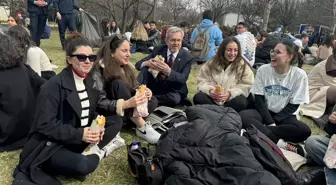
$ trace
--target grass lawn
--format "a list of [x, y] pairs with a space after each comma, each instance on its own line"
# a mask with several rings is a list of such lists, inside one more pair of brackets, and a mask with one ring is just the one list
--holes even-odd
[[[101, 161], [98, 169], [88, 177], [86, 181], [82, 183], [79, 181], [73, 179], [61, 178], [63, 184], [68, 185], [92, 185], [96, 184], [103, 185], [128, 185], [135, 184], [134, 179], [130, 175], [127, 164], [127, 157], [126, 148], [122, 148], [121, 150], [115, 152], [107, 158]], [[41, 48], [45, 51], [54, 64], [59, 67], [56, 71], [57, 73], [61, 71], [65, 66], [65, 53], [66, 52], [62, 51], [57, 31], [53, 31], [50, 40], [43, 40]], [[21, 150], [16, 151], [0, 153], [0, 185], [6, 185], [11, 184], [12, 180], [12, 176], [11, 175], [14, 168], [17, 164]], [[188, 81], [189, 93], [189, 97], [191, 100], [196, 91], [196, 79], [198, 71], [200, 67], [196, 65], [192, 67], [192, 70]], [[140, 140], [137, 138], [132, 130], [122, 130], [121, 136], [129, 143], [134, 140]], [[311, 120], [302, 117], [302, 121], [309, 125], [312, 130], [314, 135], [321, 135], [325, 133], [314, 125]], [[134, 63], [146, 55], [140, 54], [133, 54], [131, 59], [133, 63]], [[310, 66], [304, 66], [304, 69], [308, 71], [313, 67]]]

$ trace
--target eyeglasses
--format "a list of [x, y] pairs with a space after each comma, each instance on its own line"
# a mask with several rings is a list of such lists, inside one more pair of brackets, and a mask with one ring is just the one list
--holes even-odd
[[97, 55], [89, 55], [89, 56], [82, 54], [73, 54], [75, 55], [70, 55], [70, 57], [75, 57], [77, 58], [79, 62], [86, 62], [86, 61], [88, 58], [90, 62], [95, 62], [97, 59]]
[[280, 54], [282, 53], [278, 50], [271, 49], [270, 51], [270, 55], [275, 55]]
[[236, 29], [243, 29], [245, 27], [238, 26], [240, 27], [236, 27]]

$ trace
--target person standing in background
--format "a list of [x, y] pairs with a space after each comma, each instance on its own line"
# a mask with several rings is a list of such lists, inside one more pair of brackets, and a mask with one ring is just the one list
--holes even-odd
[[62, 46], [63, 50], [65, 49], [64, 46], [65, 34], [67, 27], [71, 33], [72, 32], [76, 31], [76, 17], [74, 11], [75, 9], [81, 11], [85, 11], [77, 5], [74, 1], [75, 0], [54, 0], [54, 5], [58, 22], [59, 33]]
[[28, 0], [27, 3], [27, 11], [29, 12], [30, 24], [30, 32], [32, 39], [36, 44], [38, 46], [40, 46], [40, 42], [41, 36], [44, 31], [45, 24], [46, 24], [48, 12], [48, 5], [53, 1], [51, 0]]

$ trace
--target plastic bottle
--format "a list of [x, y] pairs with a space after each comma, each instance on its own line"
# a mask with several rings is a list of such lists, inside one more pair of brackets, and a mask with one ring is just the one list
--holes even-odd
[[131, 149], [129, 150], [135, 150], [139, 148], [138, 142], [134, 141], [131, 143]]

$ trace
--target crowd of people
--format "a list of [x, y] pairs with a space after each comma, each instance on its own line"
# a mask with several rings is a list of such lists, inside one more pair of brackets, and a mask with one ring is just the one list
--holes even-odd
[[[301, 37], [301, 43], [277, 40], [265, 32], [261, 33], [261, 38], [252, 40], [252, 60], [247, 61], [246, 50], [239, 35], [246, 39], [250, 34], [245, 23], [239, 23], [236, 28], [237, 36], [223, 38], [221, 29], [213, 23], [214, 13], [208, 10], [203, 13], [203, 21], [189, 35], [189, 26], [186, 22], [167, 28], [162, 42], [162, 34], [157, 30], [155, 21], [136, 24], [130, 38], [121, 34], [115, 22], [104, 19], [101, 26], [104, 34], [103, 44], [95, 55], [87, 38], [75, 31], [72, 13], [73, 9], [84, 11], [71, 1], [55, 0], [61, 44], [66, 54], [65, 61], [67, 65], [57, 76], [52, 70], [52, 65], [48, 57], [39, 46], [43, 28], [46, 21], [44, 15], [49, 1], [34, 1], [34, 8], [27, 8], [31, 15], [30, 31], [19, 23], [14, 16], [9, 18], [10, 28], [0, 35], [0, 79], [6, 79], [0, 81], [0, 152], [14, 150], [24, 147], [18, 164], [14, 171], [14, 183], [30, 181], [36, 184], [61, 184], [56, 178], [58, 174], [74, 177], [83, 180], [98, 167], [100, 161], [125, 144], [125, 140], [119, 134], [125, 122], [135, 123], [135, 135], [151, 143], [156, 144], [161, 136], [144, 117], [134, 113], [137, 107], [146, 103], [149, 115], [159, 106], [193, 106], [188, 97], [189, 92], [187, 84], [193, 63], [202, 64], [196, 80], [197, 92], [192, 99], [195, 105], [206, 104], [229, 107], [239, 113], [244, 129], [254, 126], [281, 148], [311, 159], [321, 166], [325, 165], [323, 160], [331, 137], [311, 136], [311, 129], [297, 118], [299, 114], [313, 118], [331, 136], [336, 133], [336, 96], [336, 51], [333, 37], [329, 36], [318, 49], [317, 54], [319, 61], [308, 75], [302, 68], [301, 62], [307, 38], [304, 33]], [[107, 117], [105, 128], [94, 132], [90, 127], [97, 114]], [[141, 52], [149, 54], [134, 65], [129, 61], [132, 52]], [[325, 173], [328, 185], [336, 178], [335, 169], [326, 168]], [[255, 72], [252, 64], [260, 59], [264, 64]], [[142, 84], [146, 85], [144, 93], [138, 94], [136, 90]], [[93, 144], [93, 152], [89, 154], [85, 153], [85, 149]], [[65, 32], [67, 27], [72, 33], [65, 39]], [[299, 67], [293, 66], [299, 63]]]

